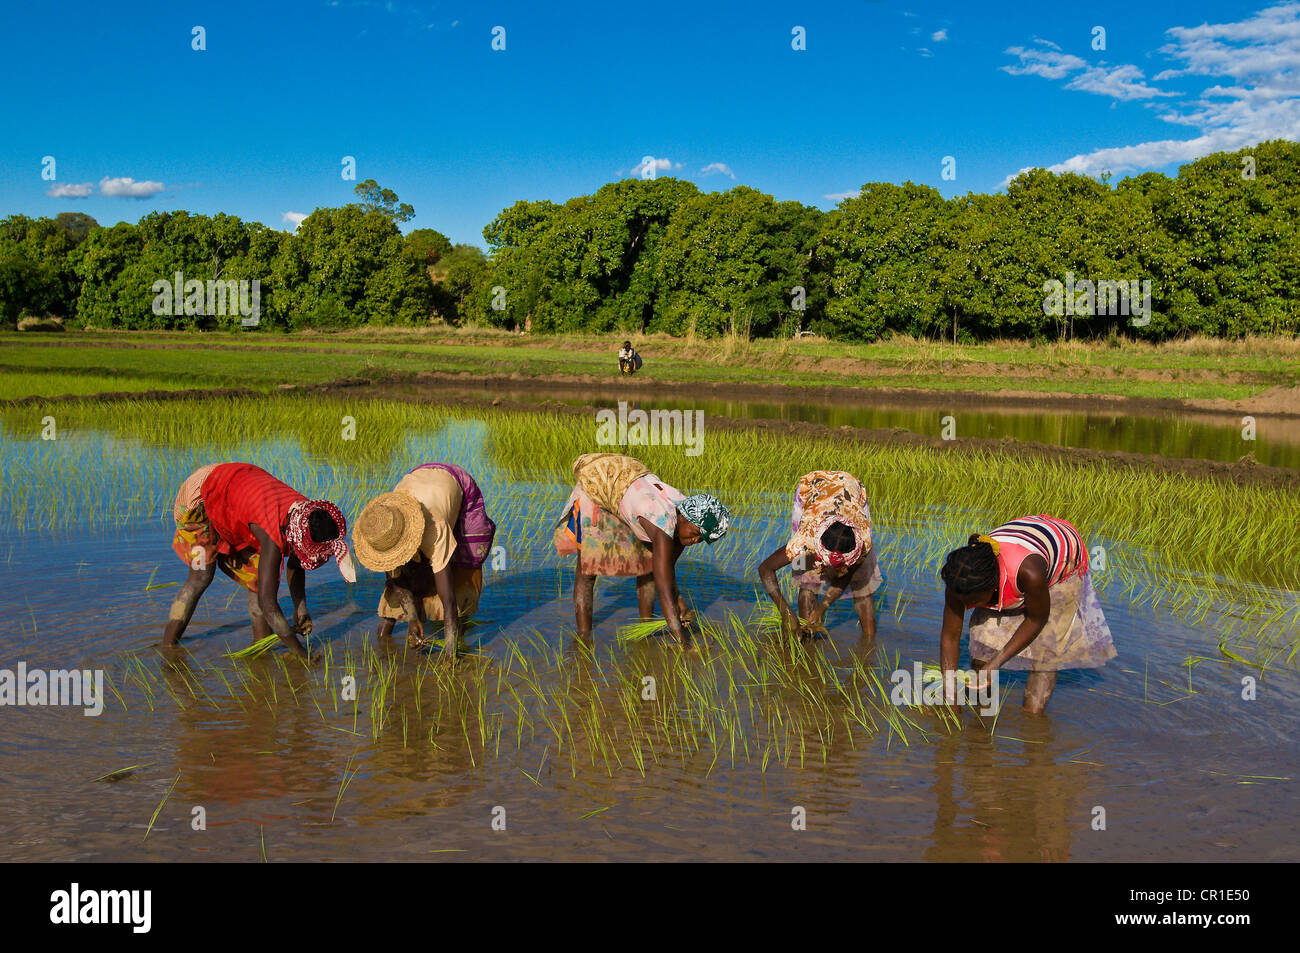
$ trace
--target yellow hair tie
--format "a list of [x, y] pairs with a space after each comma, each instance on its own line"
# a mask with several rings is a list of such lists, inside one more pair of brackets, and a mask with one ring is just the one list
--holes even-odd
[[1000, 543], [988, 535], [981, 535], [977, 537], [977, 542], [986, 543], [992, 548], [995, 556], [1000, 556]]

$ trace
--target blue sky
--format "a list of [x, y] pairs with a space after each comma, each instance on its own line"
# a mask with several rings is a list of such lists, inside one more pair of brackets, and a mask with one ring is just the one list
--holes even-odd
[[[483, 244], [481, 229], [503, 208], [519, 198], [564, 200], [637, 172], [644, 156], [654, 156], [657, 175], [677, 175], [711, 191], [739, 184], [828, 209], [868, 181], [933, 184], [945, 195], [996, 190], [1022, 167], [1171, 172], [1193, 157], [1270, 138], [1300, 139], [1300, 2], [1099, 2], [1063, 9], [1039, 2], [988, 4], [907, 2], [669, 3], [638, 4], [436, 3], [306, 0], [281, 3], [7, 3], [0, 15], [0, 69], [5, 97], [0, 144], [0, 215], [85, 211], [104, 224], [136, 220], [155, 208], [227, 213], [292, 230], [296, 216], [351, 200], [353, 183], [340, 178], [342, 157], [355, 156], [358, 179], [375, 178], [417, 209], [411, 227], [435, 227], [457, 241]], [[793, 27], [806, 29], [806, 51], [791, 49]], [[956, 159], [956, 179], [941, 178], [944, 156]], [[206, 50], [191, 49], [196, 24], [206, 31]], [[495, 26], [505, 27], [505, 51], [491, 49]], [[55, 159], [55, 181], [41, 178], [45, 156]], [[1095, 26], [1105, 28], [1105, 50], [1093, 50]]]

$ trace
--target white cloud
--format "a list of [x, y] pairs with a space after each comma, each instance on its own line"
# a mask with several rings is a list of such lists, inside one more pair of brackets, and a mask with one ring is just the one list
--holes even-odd
[[145, 198], [163, 191], [165, 187], [163, 183], [154, 181], [144, 181], [138, 182], [130, 177], [123, 177], [115, 178], [105, 177], [100, 180], [99, 185], [100, 195], [115, 197]]
[[656, 173], [677, 170], [684, 168], [681, 162], [674, 162], [670, 159], [651, 156], [646, 156], [629, 171], [631, 175], [641, 175], [648, 169], [652, 169]]
[[[1171, 41], [1158, 51], [1176, 64], [1153, 77], [1156, 83], [1187, 76], [1228, 77], [1234, 82], [1207, 86], [1197, 96], [1178, 103], [1166, 101], [1159, 107], [1158, 118], [1171, 125], [1197, 131], [1191, 139], [1162, 139], [1127, 145], [1111, 146], [1080, 154], [1048, 167], [1050, 171], [1096, 175], [1106, 170], [1118, 174], [1189, 162], [1215, 152], [1236, 150], [1270, 139], [1300, 140], [1300, 2], [1288, 0], [1236, 22], [1167, 29]], [[1073, 74], [1066, 86], [1123, 100], [1157, 99], [1170, 95], [1146, 84], [1144, 74], [1136, 66], [1090, 67], [1082, 62], [1072, 67], [1065, 60], [1078, 60], [1063, 53], [1056, 63], [1045, 62], [1042, 51], [1030, 51], [1034, 56], [1024, 57], [1020, 47], [1007, 51], [1021, 58], [1021, 66], [1003, 67], [1008, 73], [1032, 73], [1057, 79]]]
[[1013, 75], [1035, 75], [1048, 79], [1062, 79], [1073, 71], [1087, 67], [1086, 61], [1074, 55], [1015, 46], [1007, 49], [1006, 53], [1017, 56], [1020, 60], [1020, 65], [1001, 66], [1002, 70]]
[[92, 194], [94, 189], [93, 183], [83, 183], [79, 184], [68, 184], [53, 186], [45, 193], [49, 196], [56, 198], [83, 198]]
[[941, 29], [931, 34], [931, 40], [936, 43], [945, 41], [949, 38], [946, 29]]
[[306, 213], [287, 211], [282, 215], [282, 223], [285, 225], [292, 225], [293, 230], [297, 229], [305, 218], [308, 217]]
[[723, 174], [735, 181], [736, 177], [734, 173], [727, 164], [719, 162], [708, 163], [701, 171], [701, 174], [706, 175], [717, 173]]
[[862, 190], [854, 190], [838, 193], [831, 193], [823, 195], [823, 198], [835, 201], [837, 202], [860, 196]]
[[1109, 96], [1120, 101], [1140, 100], [1182, 95], [1175, 91], [1166, 91], [1147, 85], [1142, 71], [1129, 63], [1115, 67], [1100, 66], [1087, 68], [1067, 84], [1065, 88]]

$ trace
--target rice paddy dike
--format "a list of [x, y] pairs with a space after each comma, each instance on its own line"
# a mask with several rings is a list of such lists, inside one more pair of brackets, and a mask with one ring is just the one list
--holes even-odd
[[[13, 813], [0, 824], [0, 855], [39, 860], [650, 859], [960, 860], [1298, 859], [1294, 838], [1300, 650], [1300, 496], [1294, 486], [1048, 455], [860, 441], [827, 429], [792, 434], [755, 428], [709, 428], [699, 457], [668, 446], [633, 451], [682, 491], [710, 490], [731, 507], [734, 527], [718, 545], [688, 549], [679, 567], [681, 589], [703, 618], [699, 651], [685, 655], [659, 636], [619, 638], [637, 616], [631, 582], [600, 581], [592, 641], [573, 636], [570, 562], [554, 555], [550, 530], [570, 487], [572, 458], [595, 448], [592, 418], [568, 408], [430, 404], [357, 395], [289, 394], [182, 400], [81, 401], [0, 408], [0, 560], [0, 640], [8, 666], [103, 670], [107, 692], [101, 716], [55, 707], [8, 710], [0, 770], [11, 782]], [[169, 548], [174, 490], [197, 465], [227, 458], [254, 461], [305, 492], [335, 500], [350, 517], [414, 463], [445, 459], [476, 474], [499, 530], [478, 616], [455, 667], [374, 636], [381, 577], [365, 572], [350, 586], [327, 568], [307, 575], [319, 664], [304, 668], [279, 648], [256, 658], [229, 658], [252, 641], [241, 591], [219, 578], [201, 604], [178, 655], [155, 648], [182, 566]], [[1036, 511], [1068, 516], [1102, 557], [1094, 573], [1120, 656], [1103, 670], [1064, 673], [1046, 719], [1021, 713], [1022, 676], [1007, 675], [1002, 709], [993, 717], [894, 703], [891, 673], [936, 661], [941, 599], [936, 569], [949, 548], [1009, 517]], [[860, 646], [850, 606], [832, 609], [829, 640], [806, 645], [778, 641], [754, 569], [788, 534], [790, 489], [811, 467], [852, 470], [867, 485], [885, 584], [876, 649]], [[1106, 808], [1107, 830], [1093, 829], [1095, 807]], [[206, 830], [193, 829], [194, 808], [204, 808]]]

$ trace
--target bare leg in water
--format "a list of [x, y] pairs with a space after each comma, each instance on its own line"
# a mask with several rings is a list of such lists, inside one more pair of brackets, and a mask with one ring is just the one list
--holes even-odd
[[653, 574], [646, 574], [636, 577], [637, 595], [639, 618], [643, 620], [653, 619], [655, 612], [656, 592]]
[[589, 638], [591, 634], [595, 576], [582, 573], [579, 556], [579, 561], [575, 568], [574, 603], [577, 632], [580, 637]]
[[[1026, 683], [1023, 707], [1026, 712], [1033, 714], [1043, 714], [1053, 692], [1057, 678], [1057, 671], [1049, 671], [1031, 670]], [[979, 671], [984, 667], [985, 663], [979, 660], [972, 660], [972, 666], [975, 671]]]
[[202, 570], [191, 569], [187, 578], [171, 607], [167, 624], [164, 632], [163, 645], [173, 646], [178, 643], [192, 617], [200, 597], [211, 583], [215, 575], [215, 565]]
[[271, 635], [272, 631], [260, 607], [257, 594], [251, 591], [248, 595], [248, 608], [255, 640], [261, 640]]
[[1026, 683], [1024, 709], [1031, 714], [1043, 714], [1049, 700], [1053, 692], [1057, 678], [1057, 671], [1043, 671], [1035, 670], [1030, 672]]

